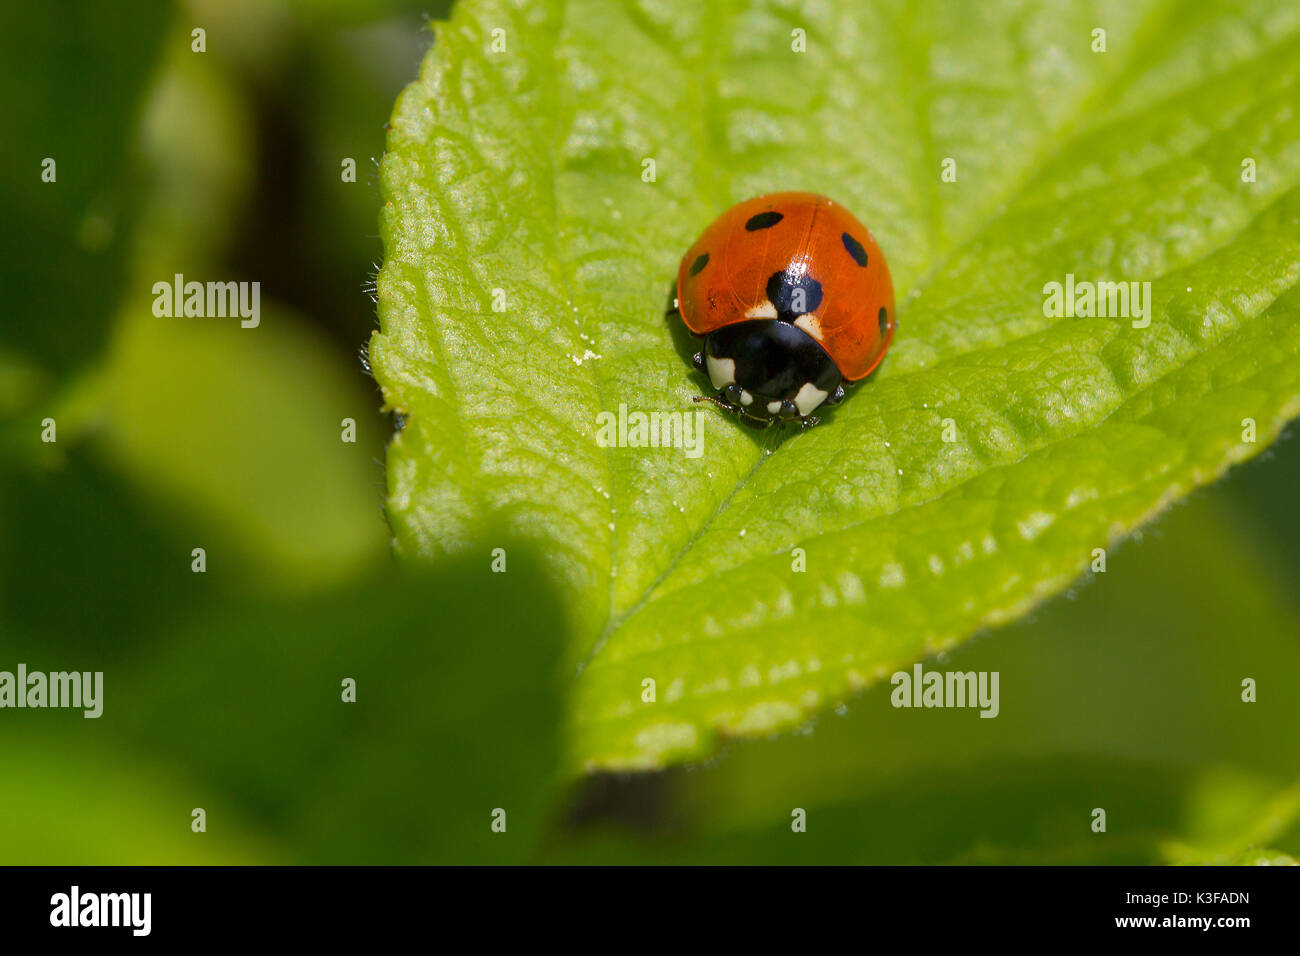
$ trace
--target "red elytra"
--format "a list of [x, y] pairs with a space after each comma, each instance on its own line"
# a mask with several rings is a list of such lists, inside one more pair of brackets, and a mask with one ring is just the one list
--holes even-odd
[[[894, 293], [886, 259], [869, 231], [843, 206], [821, 195], [803, 192], [783, 192], [757, 197], [731, 207], [709, 226], [682, 258], [677, 281], [678, 308], [688, 329], [700, 335], [759, 316], [790, 321], [813, 337], [826, 351], [847, 382], [861, 380], [878, 366], [893, 338], [896, 325]], [[778, 273], [787, 279], [786, 288], [808, 288], [818, 301], [806, 303], [808, 310], [781, 308], [788, 303], [770, 301]]]

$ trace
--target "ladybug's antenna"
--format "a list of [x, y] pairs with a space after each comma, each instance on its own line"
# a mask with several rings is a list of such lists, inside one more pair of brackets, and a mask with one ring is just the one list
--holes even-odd
[[723, 409], [730, 412], [738, 411], [736, 407], [715, 396], [710, 396], [700, 395], [693, 398], [696, 403], [705, 401], [710, 402]]

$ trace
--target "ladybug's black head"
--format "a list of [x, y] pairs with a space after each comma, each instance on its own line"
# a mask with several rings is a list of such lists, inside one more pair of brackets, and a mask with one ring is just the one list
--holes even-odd
[[716, 401], [749, 417], [761, 420], [798, 420], [811, 425], [810, 414], [824, 403], [834, 404], [844, 397], [840, 373], [827, 352], [807, 332], [784, 320], [765, 318], [731, 324], [715, 330], [707, 336], [704, 351], [696, 356], [696, 365], [706, 372], [718, 394]]

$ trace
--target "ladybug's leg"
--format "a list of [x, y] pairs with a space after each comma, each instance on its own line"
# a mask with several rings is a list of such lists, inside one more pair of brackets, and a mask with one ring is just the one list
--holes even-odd
[[703, 372], [706, 365], [703, 351], [693, 354], [692, 362], [696, 370]]
[[820, 423], [820, 419], [815, 416], [806, 416], [800, 419], [801, 429], [807, 429], [815, 426]]

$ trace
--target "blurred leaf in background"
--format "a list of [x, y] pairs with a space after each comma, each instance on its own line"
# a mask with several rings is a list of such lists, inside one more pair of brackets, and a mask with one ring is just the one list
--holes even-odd
[[5, 225], [4, 255], [0, 255], [0, 289], [4, 290], [5, 314], [0, 331], [0, 352], [53, 376], [68, 373], [97, 353], [106, 341], [109, 314], [125, 288], [124, 267], [134, 223], [133, 206], [142, 186], [131, 162], [131, 148], [169, 17], [168, 3], [158, 0], [133, 3], [129, 15], [114, 5], [81, 0], [54, 8], [30, 3], [5, 3], [0, 15], [4, 54], [0, 59], [0, 109], [4, 118], [4, 148], [0, 150], [0, 219]]
[[[258, 205], [264, 155], [273, 157], [290, 180], [302, 179], [292, 163], [304, 161], [260, 140], [258, 123], [272, 76], [293, 71], [293, 62], [275, 61], [309, 45], [313, 30], [350, 50], [336, 35], [356, 28], [356, 21], [297, 22], [285, 7], [277, 15], [269, 4], [178, 7], [160, 49], [156, 80], [123, 128], [133, 137], [138, 227], [125, 244], [131, 248], [104, 353], [69, 376], [53, 380], [31, 354], [14, 347], [9, 391], [30, 393], [9, 403], [10, 424], [1, 431], [4, 446], [38, 467], [53, 467], [74, 442], [90, 439], [102, 460], [130, 478], [153, 505], [195, 528], [196, 544], [223, 555], [227, 570], [239, 570], [242, 588], [266, 592], [327, 586], [382, 563], [387, 544], [375, 499], [382, 482], [382, 444], [391, 426], [378, 412], [374, 388], [363, 376], [355, 352], [373, 318], [363, 287], [374, 257], [366, 232], [337, 228], [343, 250], [319, 275], [350, 277], [347, 292], [322, 301], [282, 301], [275, 264], [241, 262], [241, 252], [261, 230], [241, 231]], [[152, 314], [152, 288], [174, 276], [260, 283], [264, 320], [255, 330], [218, 318], [160, 320]], [[375, 100], [350, 119], [357, 130], [369, 130], [376, 150], [382, 136], [382, 77], [371, 82]], [[344, 181], [336, 175], [331, 191], [366, 194], [356, 204], [374, 203], [374, 183]], [[60, 442], [52, 446], [31, 441], [46, 415], [58, 421]], [[48, 321], [58, 326], [84, 306], [68, 294]], [[206, 52], [194, 53], [190, 29], [204, 23]], [[351, 421], [356, 443], [341, 440]], [[419, 37], [418, 17], [405, 34]], [[302, 209], [322, 205], [304, 196]]]
[[[23, 771], [11, 777], [0, 825], [0, 863], [321, 862], [524, 862], [534, 857], [547, 826], [558, 769], [560, 706], [557, 684], [563, 624], [556, 601], [539, 584], [535, 558], [502, 537], [510, 561], [507, 574], [484, 573], [491, 556], [466, 561], [432, 579], [418, 576], [401, 582], [373, 580], [309, 600], [229, 601], [159, 630], [133, 635], [133, 646], [112, 651], [3, 643], [4, 660], [23, 660], [32, 669], [103, 669], [104, 713], [94, 720], [73, 712], [13, 711], [0, 726], [0, 758]], [[190, 834], [191, 810], [206, 810], [207, 832]], [[505, 810], [505, 833], [491, 829], [495, 810]], [[344, 702], [344, 680], [355, 681], [355, 702]], [[107, 820], [113, 825], [102, 840], [95, 830]]]

